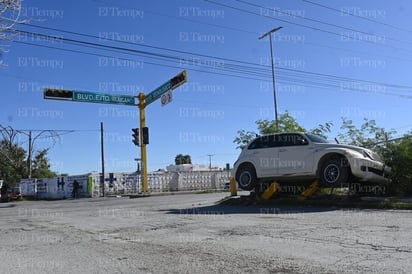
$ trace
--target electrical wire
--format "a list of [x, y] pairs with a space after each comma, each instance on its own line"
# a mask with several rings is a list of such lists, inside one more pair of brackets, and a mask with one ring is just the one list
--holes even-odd
[[[294, 77], [286, 77], [283, 75], [278, 75], [278, 83], [283, 84], [301, 84], [307, 87], [311, 86], [312, 87], [322, 88], [330, 90], [332, 88], [337, 88], [341, 90], [348, 91], [368, 93], [378, 94], [385, 95], [390, 95], [405, 98], [412, 99], [412, 96], [389, 92], [376, 90], [369, 91], [358, 88], [354, 85], [342, 87], [342, 83], [329, 84], [320, 82], [315, 80], [307, 80], [303, 79], [304, 77], [298, 75]], [[65, 49], [49, 46], [35, 44], [24, 42], [14, 41], [17, 43], [25, 44], [42, 47], [83, 54], [94, 56], [104, 57], [108, 57], [113, 58], [109, 56], [93, 53], [74, 50]], [[190, 69], [193, 71], [201, 72], [240, 78], [244, 79], [257, 80], [261, 81], [266, 79], [261, 79], [244, 76], [235, 75], [223, 73], [212, 72], [203, 70], [195, 69]], [[148, 62], [148, 64], [164, 67], [167, 65]], [[167, 66], [173, 68], [182, 68], [177, 66]], [[118, 58], [124, 60], [132, 60], [134, 59]]]
[[[255, 12], [245, 9], [240, 8], [225, 4], [210, 0], [203, 0], [203, 1], [219, 6], [224, 7], [245, 13], [254, 15], [255, 16], [268, 18], [277, 21], [283, 22], [292, 25], [312, 30], [325, 33], [336, 36], [342, 38], [342, 34], [327, 30], [322, 29], [317, 27], [310, 26], [282, 19]], [[356, 41], [367, 43], [372, 45], [385, 47], [397, 50], [400, 50], [408, 52], [412, 52], [412, 50], [407, 49], [389, 45], [388, 44], [378, 43], [374, 42], [376, 41], [371, 41], [368, 39], [360, 39], [360, 37], [355, 36], [352, 38]]]
[[[152, 11], [145, 9], [144, 12], [158, 16], [175, 19], [175, 20], [186, 21], [193, 23], [210, 26], [223, 29], [251, 34], [258, 36], [262, 33], [250, 31], [218, 24], [212, 24], [205, 22], [197, 20], [187, 18], [180, 16], [179, 17], [160, 13]], [[388, 58], [390, 59], [403, 61], [412, 62], [412, 59], [383, 55], [373, 52], [365, 52], [339, 47], [333, 47], [315, 43], [311, 42], [305, 42], [305, 43], [316, 47], [331, 48], [337, 49], [341, 51], [346, 51], [355, 53], [362, 54], [369, 56], [374, 56]], [[392, 28], [403, 30], [401, 28], [375, 20], [370, 19], [366, 17], [359, 16], [345, 12], [356, 17], [384, 25], [394, 27]], [[119, 6], [119, 3], [115, 3], [108, 1], [98, 0], [94, 0], [94, 2], [115, 5]], [[130, 8], [131, 6], [121, 5], [126, 8]], [[314, 2], [306, 1], [307, 2], [314, 4]], [[407, 30], [403, 29], [408, 32], [412, 32]], [[339, 10], [335, 9], [336, 11], [340, 12]], [[343, 10], [341, 13], [345, 13]], [[286, 14], [288, 12], [282, 12]], [[410, 43], [409, 41], [405, 43]], [[294, 15], [288, 14], [292, 16]]]
[[[359, 30], [330, 23], [316, 19], [306, 17], [295, 14], [292, 14], [286, 11], [283, 11], [277, 8], [272, 8], [263, 6], [246, 1], [242, 0], [234, 0], [236, 1], [250, 6], [257, 7], [262, 9], [271, 10], [275, 11], [281, 14], [283, 14], [304, 20], [321, 24], [333, 27], [342, 29], [347, 31], [351, 31], [374, 37], [383, 37], [383, 35], [378, 35], [374, 33], [367, 32]], [[385, 40], [395, 41], [396, 42], [405, 43], [410, 45], [412, 42], [404, 41], [394, 38], [386, 36], [385, 35]]]
[[398, 30], [410, 33], [412, 33], [412, 30], [407, 29], [396, 26], [392, 24], [390, 24], [376, 20], [363, 16], [357, 15], [341, 9], [341, 10], [325, 5], [317, 3], [317, 2], [306, 0], [300, 0], [302, 1], [319, 7], [337, 12], [340, 14], [346, 14], [353, 17], [361, 19], [367, 21], [377, 24], [379, 24], [388, 27]]
[[[262, 34], [260, 33], [241, 29], [233, 27], [229, 27], [224, 25], [214, 24], [209, 23], [187, 18], [180, 16], [179, 17], [160, 13], [152, 11], [145, 9], [144, 12], [158, 16], [175, 19], [175, 20], [186, 21], [193, 23], [210, 26], [223, 29], [251, 34], [258, 36]], [[354, 53], [363, 54], [369, 56], [374, 56], [388, 58], [390, 59], [403, 61], [412, 62], [412, 59], [383, 55], [376, 53], [358, 51], [350, 49], [339, 47], [333, 47], [315, 43], [311, 42], [305, 42], [305, 43], [316, 47], [331, 48], [337, 49], [341, 51], [346, 51]], [[375, 20], [369, 19], [369, 18], [356, 15], [344, 11], [340, 12], [339, 10], [335, 9], [337, 11], [341, 13], [347, 13], [356, 17], [384, 25], [393, 27], [393, 28], [402, 30], [401, 28]], [[115, 5], [119, 5], [119, 3], [113, 3], [109, 1], [98, 0], [94, 0], [94, 2]], [[131, 6], [121, 5], [126, 8], [130, 8]], [[306, 1], [307, 2], [314, 4], [314, 2]], [[408, 32], [412, 32], [407, 30], [403, 29]], [[288, 12], [282, 12], [286, 14]], [[410, 43], [409, 41], [405, 43]]]
[[[330, 88], [333, 87], [342, 89], [342, 83], [332, 84], [319, 83], [319, 78], [323, 79], [323, 81], [343, 81], [345, 82], [350, 81], [358, 83], [364, 83], [384, 86], [389, 87], [405, 89], [411, 89], [411, 87], [405, 86], [382, 83], [352, 78], [342, 77], [337, 76], [318, 73], [303, 71], [294, 69], [282, 68], [276, 68], [281, 71], [284, 70], [290, 72], [304, 74], [304, 76], [300, 75], [291, 75], [297, 78], [287, 78], [282, 75], [278, 77], [280, 82], [292, 83], [294, 84], [299, 83], [314, 86]], [[85, 52], [69, 49], [64, 49], [56, 47], [41, 45], [30, 43], [18, 41], [13, 42], [51, 48], [78, 53], [80, 53], [97, 56], [111, 57], [111, 56]], [[240, 75], [225, 74], [214, 72], [215, 74], [238, 77], [250, 79], [258, 80], [257, 78], [251, 77], [240, 76]], [[380, 93], [386, 95], [393, 95], [408, 98], [411, 97], [407, 95], [397, 94], [386, 92], [380, 92], [372, 91], [375, 93]], [[92, 43], [87, 42], [86, 46], [98, 47], [100, 44]], [[360, 89], [348, 86], [342, 90], [350, 90], [355, 91]], [[202, 70], [194, 70], [196, 71], [208, 73], [213, 73], [213, 72]], [[149, 64], [155, 65], [166, 66], [163, 64], [151, 63]], [[69, 42], [80, 42], [76, 40], [69, 39]], [[35, 35], [40, 35], [33, 33], [26, 32], [26, 34]], [[57, 38], [56, 37], [45, 35], [41, 35], [43, 38], [44, 36], [49, 37]], [[268, 77], [269, 75], [269, 69], [265, 76]], [[118, 50], [122, 48], [116, 47], [114, 48]], [[313, 81], [313, 77], [315, 77], [315, 81], [318, 80], [318, 82]], [[181, 60], [181, 57], [176, 58]], [[306, 80], [308, 79], [312, 79], [311, 81]], [[261, 77], [259, 80], [263, 80]], [[175, 66], [169, 66], [172, 67], [177, 67]]]
[[[162, 59], [169, 59], [173, 61], [181, 61], [188, 62], [190, 59], [179, 56], [161, 54], [152, 52], [144, 51], [128, 48], [116, 46], [106, 45], [99, 43], [78, 40], [31, 32], [15, 29], [16, 32], [27, 35], [31, 35], [35, 37], [41, 37], [52, 40], [56, 40], [76, 45], [80, 45], [95, 48], [101, 48], [116, 52], [129, 53], [140, 56], [150, 56]], [[209, 58], [233, 63], [226, 63], [221, 67], [213, 67], [213, 69], [225, 69], [233, 71], [242, 72], [253, 73], [257, 75], [264, 73], [268, 76], [270, 66], [256, 63], [242, 61], [208, 55], [206, 55]], [[337, 76], [328, 74], [311, 72], [283, 67], [277, 67], [276, 70], [283, 70], [301, 73], [310, 75], [314, 75], [318, 77], [325, 77], [342, 81], [353, 81], [369, 83], [382, 85], [388, 87], [406, 89], [410, 90], [412, 87], [408, 86], [394, 84], [390, 84], [379, 82], [346, 77]], [[252, 65], [251, 66], [237, 65], [236, 63]], [[25, 43], [20, 41], [14, 41], [16, 42]], [[198, 55], [200, 57], [205, 55]], [[56, 46], [51, 48], [57, 48]], [[190, 53], [185, 51], [184, 53]], [[107, 57], [109, 56], [105, 55], [103, 56]], [[31, 43], [29, 44], [36, 45]]]

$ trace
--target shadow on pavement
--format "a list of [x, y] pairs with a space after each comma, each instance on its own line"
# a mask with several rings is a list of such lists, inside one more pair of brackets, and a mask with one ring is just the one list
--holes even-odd
[[4, 202], [0, 203], [0, 208], [12, 208], [16, 206], [16, 205], [12, 203], [7, 203]]
[[197, 207], [163, 210], [166, 214], [191, 215], [216, 215], [239, 214], [262, 214], [260, 215], [269, 214], [287, 215], [294, 214], [312, 213], [321, 212], [336, 211], [341, 210], [340, 208], [330, 207], [315, 207], [301, 206], [279, 205], [210, 205], [212, 206]]

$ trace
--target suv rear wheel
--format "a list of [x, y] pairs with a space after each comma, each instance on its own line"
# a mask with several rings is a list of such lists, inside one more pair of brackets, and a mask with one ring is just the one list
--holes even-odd
[[236, 175], [236, 180], [238, 184], [241, 189], [249, 191], [255, 188], [256, 185], [258, 180], [257, 179], [256, 172], [253, 166], [249, 165], [243, 165], [239, 167], [239, 168]]

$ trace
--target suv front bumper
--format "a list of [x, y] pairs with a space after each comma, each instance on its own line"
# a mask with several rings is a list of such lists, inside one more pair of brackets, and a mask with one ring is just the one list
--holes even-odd
[[350, 163], [351, 171], [354, 176], [358, 178], [362, 181], [365, 181], [384, 184], [389, 182], [388, 177], [391, 171], [391, 168], [380, 162], [364, 158], [351, 158]]

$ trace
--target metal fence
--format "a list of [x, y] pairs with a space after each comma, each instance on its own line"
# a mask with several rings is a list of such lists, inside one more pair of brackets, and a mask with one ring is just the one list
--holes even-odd
[[[228, 171], [188, 171], [186, 172], [163, 172], [165, 173], [156, 172], [148, 174], [148, 184], [150, 192], [165, 192], [188, 191], [193, 191], [219, 189], [226, 189], [229, 182], [230, 175]], [[126, 194], [133, 194], [142, 192], [141, 175], [134, 173], [113, 173], [113, 180], [105, 180], [104, 189], [104, 193], [117, 195]], [[94, 186], [93, 197], [102, 196], [103, 192], [103, 188], [100, 183], [100, 175], [96, 174], [94, 177]]]
[[[90, 173], [82, 175], [57, 177], [56, 178], [22, 179], [20, 183], [21, 192], [23, 196], [44, 199], [59, 199], [70, 198], [73, 193], [73, 182], [77, 181], [80, 187], [77, 193], [80, 197], [100, 197], [106, 195], [119, 195], [136, 194], [142, 192], [141, 175], [136, 173], [106, 173], [104, 177], [104, 184], [101, 183], [101, 173]], [[224, 189], [228, 187], [230, 175], [228, 170], [224, 171], [195, 171], [173, 172], [153, 172], [148, 174], [148, 180], [149, 192], [166, 192], [189, 191], [196, 191], [218, 189]]]

